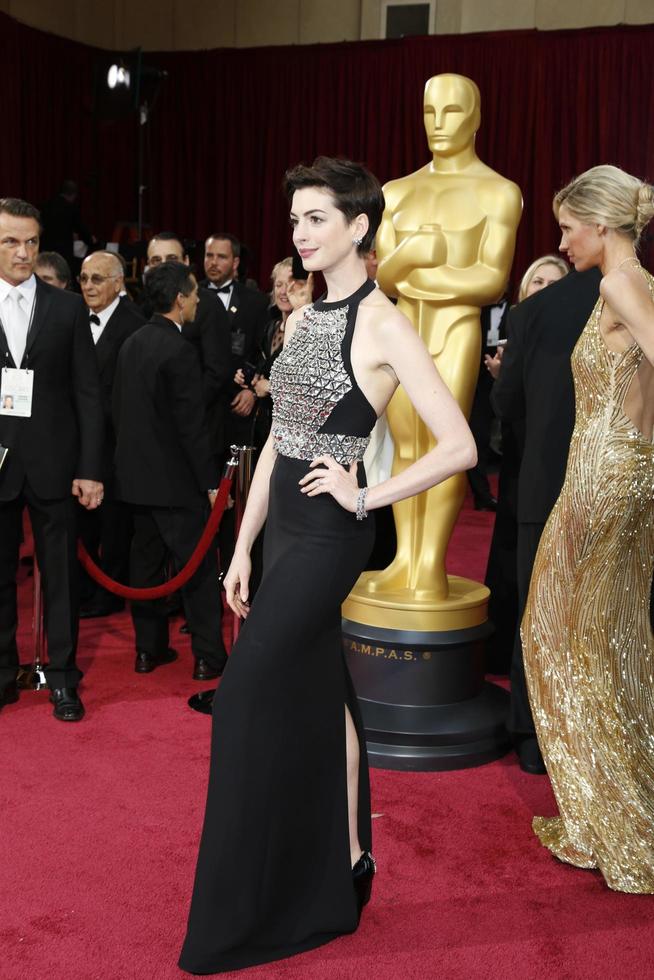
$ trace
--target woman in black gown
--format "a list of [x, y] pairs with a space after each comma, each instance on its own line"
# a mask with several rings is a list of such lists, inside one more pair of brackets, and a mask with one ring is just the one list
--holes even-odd
[[[297, 167], [286, 175], [294, 240], [307, 270], [324, 272], [328, 297], [301, 309], [287, 319], [284, 349], [272, 369], [273, 426], [258, 463], [234, 555], [225, 583], [229, 605], [245, 621], [214, 699], [212, 758], [206, 813], [187, 932], [179, 966], [194, 974], [216, 973], [267, 962], [307, 950], [356, 929], [373, 877], [368, 772], [361, 722], [342, 650], [340, 606], [365, 566], [375, 533], [366, 512], [420, 492], [475, 463], [475, 446], [467, 424], [412, 325], [367, 278], [363, 255], [371, 246], [385, 205], [379, 183], [365, 168], [347, 161], [318, 158], [312, 167]], [[437, 446], [404, 472], [367, 491], [361, 459], [376, 417], [383, 411], [400, 382], [437, 441]], [[266, 519], [263, 579], [250, 609], [248, 599], [251, 546]]]

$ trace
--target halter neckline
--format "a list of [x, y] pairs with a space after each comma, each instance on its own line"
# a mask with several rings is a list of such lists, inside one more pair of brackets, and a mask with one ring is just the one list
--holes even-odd
[[338, 301], [330, 302], [326, 302], [322, 296], [312, 306], [318, 311], [333, 310], [349, 305], [362, 299], [377, 287], [373, 279], [366, 279], [358, 289], [347, 297]]

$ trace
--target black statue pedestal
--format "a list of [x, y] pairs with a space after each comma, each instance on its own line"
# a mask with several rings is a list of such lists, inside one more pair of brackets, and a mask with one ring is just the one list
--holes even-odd
[[[457, 769], [479, 765], [503, 756], [511, 747], [505, 725], [510, 697], [504, 689], [484, 680], [484, 644], [492, 629], [486, 618], [487, 588], [465, 579], [450, 577], [453, 603], [444, 602], [442, 611], [421, 609], [417, 618], [415, 603], [405, 616], [397, 604], [391, 615], [383, 614], [381, 599], [372, 600], [356, 588], [344, 605], [343, 630], [345, 653], [361, 708], [371, 766], [396, 770], [431, 771]], [[454, 628], [422, 629], [399, 629], [401, 619], [413, 624], [429, 621]], [[372, 625], [361, 620], [385, 620], [392, 625]]]

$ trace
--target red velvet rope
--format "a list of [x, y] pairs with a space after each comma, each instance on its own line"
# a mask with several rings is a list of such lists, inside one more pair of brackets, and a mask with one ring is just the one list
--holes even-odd
[[152, 600], [170, 595], [188, 582], [198, 568], [214, 538], [226, 507], [232, 482], [232, 476], [226, 476], [221, 481], [217, 496], [208, 521], [195, 550], [184, 568], [168, 581], [155, 587], [147, 588], [136, 588], [124, 585], [109, 578], [95, 563], [89, 555], [81, 541], [78, 542], [78, 557], [86, 572], [99, 584], [112, 593], [127, 599], [138, 600]]

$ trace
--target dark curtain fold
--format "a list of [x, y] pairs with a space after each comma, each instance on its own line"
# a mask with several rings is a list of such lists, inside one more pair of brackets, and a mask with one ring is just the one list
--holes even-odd
[[[575, 174], [597, 163], [612, 162], [640, 176], [654, 179], [654, 26], [558, 32], [515, 32], [262, 49], [236, 49], [145, 55], [145, 62], [168, 70], [149, 128], [146, 157], [146, 219], [156, 228], [175, 228], [184, 236], [201, 239], [212, 230], [232, 230], [251, 246], [255, 261], [252, 270], [264, 284], [273, 263], [289, 252], [290, 236], [281, 183], [286, 167], [321, 153], [346, 155], [366, 162], [382, 181], [411, 172], [429, 159], [422, 123], [422, 90], [426, 79], [440, 72], [456, 71], [475, 79], [482, 93], [482, 124], [478, 139], [479, 154], [486, 163], [520, 185], [526, 202], [513, 266], [516, 280], [535, 256], [555, 249], [558, 241], [550, 204], [553, 192]], [[100, 237], [109, 236], [117, 219], [136, 219], [136, 115], [114, 122], [95, 120], [93, 92], [95, 65], [106, 63], [106, 52], [39, 32], [0, 14], [0, 55], [4, 71], [3, 137], [0, 158], [0, 192], [42, 202], [64, 176], [76, 177], [82, 186], [84, 213]]]

